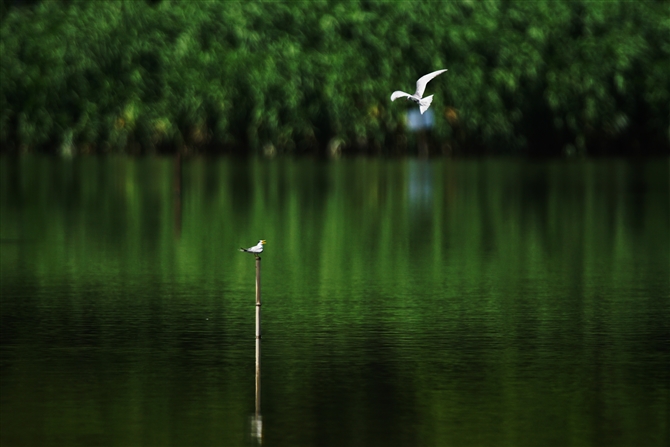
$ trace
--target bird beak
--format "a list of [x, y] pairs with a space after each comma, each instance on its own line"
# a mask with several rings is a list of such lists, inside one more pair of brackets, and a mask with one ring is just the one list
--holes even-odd
[[266, 241], [265, 240], [261, 240], [261, 244], [266, 244]]

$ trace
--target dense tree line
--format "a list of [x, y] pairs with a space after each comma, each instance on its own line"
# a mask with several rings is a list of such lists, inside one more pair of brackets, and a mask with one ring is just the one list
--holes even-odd
[[631, 153], [637, 154], [668, 153], [670, 139], [670, 3], [662, 1], [614, 1], [603, 2], [540, 0], [532, 2], [493, 1], [415, 2], [325, 1], [304, 2], [86, 1], [3, 1], [0, 33], [0, 143], [5, 151], [35, 150], [88, 152], [127, 151], [237, 151], [322, 152], [327, 150], [397, 152], [412, 150], [414, 136], [407, 130], [404, 117], [409, 104], [388, 99], [394, 89], [412, 90], [416, 77], [441, 67], [450, 70], [429, 85], [437, 124], [429, 137], [437, 150], [459, 153], [594, 154]]

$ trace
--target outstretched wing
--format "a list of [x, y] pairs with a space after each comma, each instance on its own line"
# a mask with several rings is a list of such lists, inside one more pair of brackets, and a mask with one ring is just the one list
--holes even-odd
[[440, 74], [447, 71], [447, 69], [441, 69], [428, 74], [423, 76], [417, 80], [416, 85], [416, 91], [414, 95], [418, 97], [418, 98], [422, 98], [427, 84], [428, 82]]
[[425, 114], [424, 113], [430, 106], [432, 102], [433, 98], [434, 95], [431, 95], [427, 97], [422, 99], [419, 103], [420, 109], [421, 114]]
[[411, 95], [402, 91], [396, 91], [392, 93], [391, 98], [392, 101], [401, 97], [411, 97]]

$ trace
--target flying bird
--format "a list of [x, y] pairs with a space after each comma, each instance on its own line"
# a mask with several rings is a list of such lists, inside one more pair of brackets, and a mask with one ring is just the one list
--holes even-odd
[[405, 97], [410, 100], [419, 104], [421, 115], [431, 106], [433, 95], [423, 98], [422, 97], [428, 82], [442, 73], [447, 71], [447, 69], [441, 69], [423, 76], [416, 81], [416, 92], [412, 95], [402, 91], [396, 91], [392, 93], [391, 98], [392, 102], [401, 97]]
[[266, 242], [265, 240], [259, 240], [258, 244], [254, 246], [247, 249], [241, 248], [240, 247], [240, 251], [253, 254], [256, 256], [263, 252], [263, 245], [267, 243]]

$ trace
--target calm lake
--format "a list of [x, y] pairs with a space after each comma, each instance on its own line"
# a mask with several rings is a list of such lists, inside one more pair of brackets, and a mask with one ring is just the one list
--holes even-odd
[[[0, 446], [14, 446], [398, 446], [667, 446], [670, 442], [670, 194], [668, 159], [575, 161], [360, 159], [329, 161], [307, 159], [151, 158], [89, 157], [71, 159], [27, 156], [0, 158]], [[260, 408], [256, 408], [255, 345], [255, 265], [253, 256], [237, 251], [267, 239], [262, 259], [263, 324]]]

